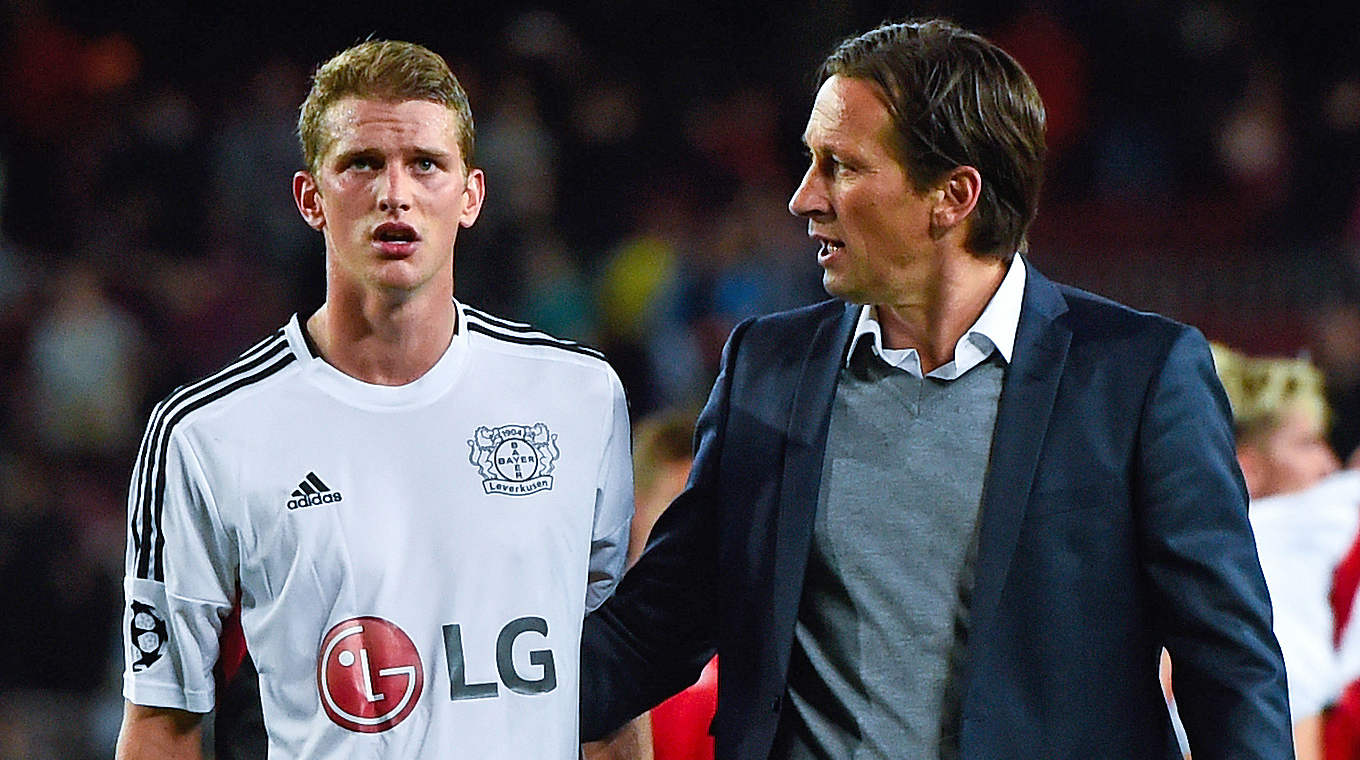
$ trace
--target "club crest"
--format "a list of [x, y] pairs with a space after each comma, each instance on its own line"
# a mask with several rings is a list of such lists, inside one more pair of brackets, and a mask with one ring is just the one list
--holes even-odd
[[478, 467], [486, 494], [523, 496], [551, 489], [553, 482], [552, 475], [559, 453], [556, 443], [557, 435], [550, 432], [542, 422], [531, 425], [508, 425], [496, 427], [478, 426], [468, 443], [470, 447], [469, 462]]

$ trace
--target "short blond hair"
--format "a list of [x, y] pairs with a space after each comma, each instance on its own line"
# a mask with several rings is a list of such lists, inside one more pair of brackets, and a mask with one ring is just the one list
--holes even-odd
[[1217, 373], [1230, 401], [1239, 445], [1252, 443], [1267, 435], [1282, 423], [1286, 414], [1292, 411], [1303, 411], [1325, 428], [1329, 421], [1330, 411], [1326, 400], [1323, 374], [1306, 359], [1275, 357], [1251, 357], [1216, 343], [1211, 346]]
[[311, 88], [300, 109], [297, 128], [306, 168], [315, 176], [321, 160], [334, 137], [326, 130], [325, 117], [329, 107], [347, 97], [393, 101], [422, 100], [440, 104], [454, 112], [457, 118], [458, 139], [465, 171], [473, 165], [474, 137], [475, 131], [471, 109], [465, 92], [443, 57], [420, 45], [403, 41], [369, 40], [350, 47], [324, 62], [313, 75]]

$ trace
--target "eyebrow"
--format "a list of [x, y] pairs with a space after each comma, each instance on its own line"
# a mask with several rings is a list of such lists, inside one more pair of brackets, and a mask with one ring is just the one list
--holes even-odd
[[[349, 150], [335, 155], [334, 162], [347, 162], [359, 157], [381, 157], [384, 152], [374, 147], [366, 147]], [[455, 156], [454, 152], [444, 150], [436, 148], [417, 146], [410, 151], [411, 155], [442, 160], [452, 160]]]

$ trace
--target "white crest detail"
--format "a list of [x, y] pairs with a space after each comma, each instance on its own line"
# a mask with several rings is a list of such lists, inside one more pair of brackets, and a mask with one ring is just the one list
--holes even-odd
[[480, 426], [475, 429], [473, 438], [467, 441], [470, 447], [469, 462], [477, 467], [482, 478], [485, 492], [516, 496], [523, 496], [551, 489], [553, 482], [552, 474], [560, 452], [556, 445], [557, 435], [551, 432], [543, 422], [530, 425], [505, 425], [497, 427]]

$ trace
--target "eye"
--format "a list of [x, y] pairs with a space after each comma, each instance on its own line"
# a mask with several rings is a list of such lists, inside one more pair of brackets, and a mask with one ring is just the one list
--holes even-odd
[[359, 171], [371, 171], [379, 168], [379, 162], [374, 158], [370, 156], [361, 156], [352, 157], [344, 168]]
[[416, 170], [422, 173], [432, 172], [439, 168], [438, 164], [434, 159], [426, 157], [421, 157], [414, 160], [414, 166]]

